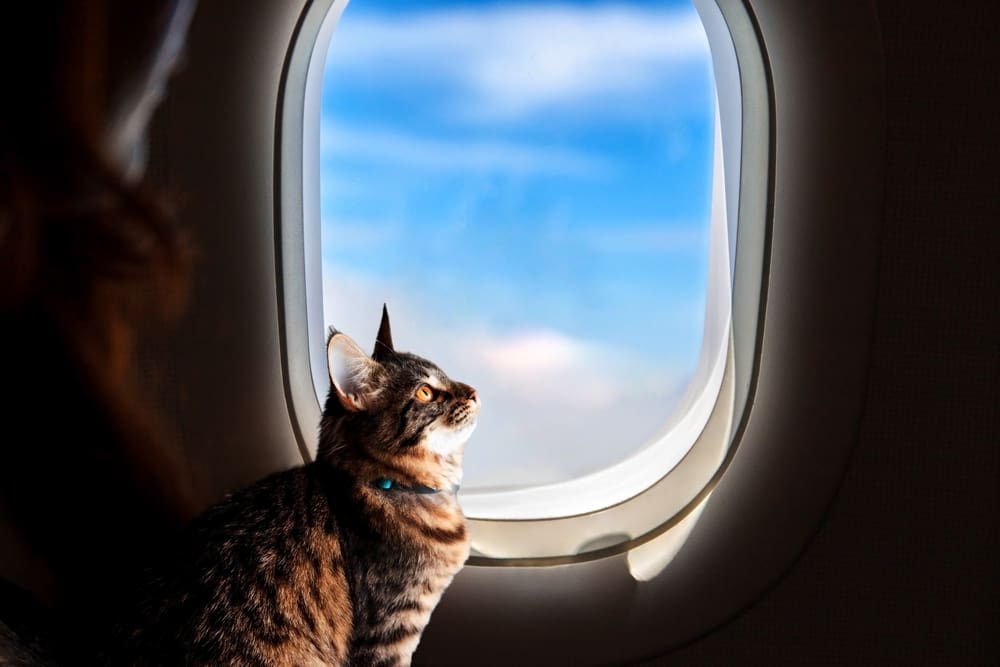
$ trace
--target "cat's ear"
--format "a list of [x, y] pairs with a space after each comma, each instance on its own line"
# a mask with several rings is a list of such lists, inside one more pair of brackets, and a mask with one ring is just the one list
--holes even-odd
[[381, 360], [390, 355], [395, 354], [391, 333], [388, 311], [384, 303], [381, 322], [377, 336], [374, 350], [372, 356], [376, 361]]
[[333, 389], [344, 408], [350, 411], [361, 411], [367, 409], [367, 398], [370, 392], [370, 382], [372, 373], [376, 365], [349, 336], [339, 332], [333, 331], [328, 341], [327, 349], [328, 367]]

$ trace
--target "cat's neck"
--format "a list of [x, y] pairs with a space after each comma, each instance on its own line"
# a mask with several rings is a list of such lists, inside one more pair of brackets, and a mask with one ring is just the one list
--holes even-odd
[[454, 497], [462, 483], [461, 451], [446, 455], [426, 453], [418, 457], [394, 457], [383, 460], [381, 456], [339, 448], [318, 453], [317, 464], [330, 466], [344, 473], [351, 479], [353, 484], [393, 493], [428, 496], [437, 495]]

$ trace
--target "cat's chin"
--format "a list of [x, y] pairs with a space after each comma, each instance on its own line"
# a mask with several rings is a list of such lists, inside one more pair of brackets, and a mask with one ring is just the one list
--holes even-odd
[[436, 454], [446, 457], [452, 456], [462, 450], [478, 424], [478, 420], [474, 418], [457, 428], [452, 428], [437, 426], [430, 427], [426, 433], [422, 445]]

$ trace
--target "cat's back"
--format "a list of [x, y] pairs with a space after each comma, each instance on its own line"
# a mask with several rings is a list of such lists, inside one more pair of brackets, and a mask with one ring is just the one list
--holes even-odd
[[215, 505], [193, 523], [175, 552], [169, 556], [146, 587], [116, 642], [117, 649], [111, 660], [114, 664], [214, 665], [340, 665], [347, 659], [353, 620], [337, 518], [332, 499], [345, 497], [335, 477], [310, 465], [272, 475]]

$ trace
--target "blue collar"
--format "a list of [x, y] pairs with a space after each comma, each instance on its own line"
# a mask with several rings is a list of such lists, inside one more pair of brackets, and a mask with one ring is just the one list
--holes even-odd
[[420, 484], [410, 485], [406, 485], [389, 478], [379, 478], [373, 481], [373, 486], [378, 489], [386, 491], [396, 491], [427, 495], [447, 492], [454, 494], [459, 490], [459, 486], [455, 485], [448, 489], [438, 489]]

